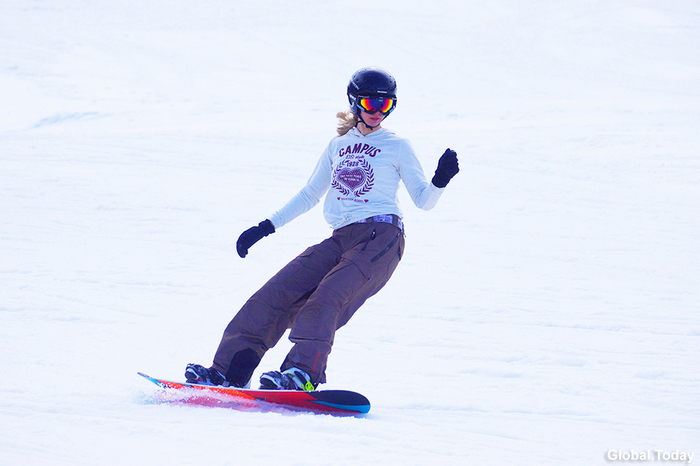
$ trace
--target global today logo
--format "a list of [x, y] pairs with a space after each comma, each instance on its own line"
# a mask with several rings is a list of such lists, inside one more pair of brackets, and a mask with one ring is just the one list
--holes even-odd
[[606, 454], [606, 460], [613, 462], [685, 462], [687, 465], [691, 463], [695, 452], [683, 452], [678, 450], [672, 451], [667, 451], [659, 449], [651, 450], [648, 449], [639, 451], [631, 450], [627, 451], [619, 450], [609, 450]]

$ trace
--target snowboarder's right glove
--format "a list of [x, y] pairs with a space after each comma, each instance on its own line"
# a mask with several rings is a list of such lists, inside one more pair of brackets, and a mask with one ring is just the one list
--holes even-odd
[[456, 152], [448, 148], [440, 158], [438, 164], [435, 174], [432, 180], [432, 184], [439, 188], [444, 188], [448, 183], [459, 171], [458, 161]]
[[275, 228], [271, 221], [267, 219], [255, 226], [243, 232], [238, 239], [236, 245], [237, 251], [240, 257], [244, 258], [247, 254], [250, 247], [261, 239], [275, 232]]

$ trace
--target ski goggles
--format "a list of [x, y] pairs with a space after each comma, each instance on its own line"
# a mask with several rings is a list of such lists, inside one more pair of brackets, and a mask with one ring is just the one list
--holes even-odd
[[391, 112], [394, 108], [396, 104], [396, 99], [391, 98], [375, 97], [359, 97], [358, 106], [367, 113], [372, 114], [377, 112], [377, 111], [385, 115]]

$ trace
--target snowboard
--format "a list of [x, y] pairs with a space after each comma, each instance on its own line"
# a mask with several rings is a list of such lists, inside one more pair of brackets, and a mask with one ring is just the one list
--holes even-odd
[[226, 406], [263, 409], [278, 406], [291, 410], [336, 415], [359, 415], [368, 413], [370, 409], [370, 401], [364, 396], [355, 392], [342, 390], [297, 391], [283, 390], [256, 390], [175, 382], [154, 378], [139, 372], [138, 374], [153, 383], [162, 388], [175, 391], [182, 396], [179, 400], [185, 403], [212, 406]]

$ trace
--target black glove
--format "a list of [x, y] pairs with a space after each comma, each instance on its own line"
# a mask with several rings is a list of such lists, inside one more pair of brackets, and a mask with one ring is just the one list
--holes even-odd
[[267, 219], [255, 226], [243, 232], [238, 239], [236, 245], [237, 251], [240, 257], [244, 258], [247, 254], [250, 247], [261, 239], [275, 232], [275, 229], [271, 221]]
[[435, 174], [432, 180], [432, 184], [439, 188], [444, 188], [449, 182], [459, 171], [458, 161], [456, 152], [448, 148], [440, 158], [438, 164]]

